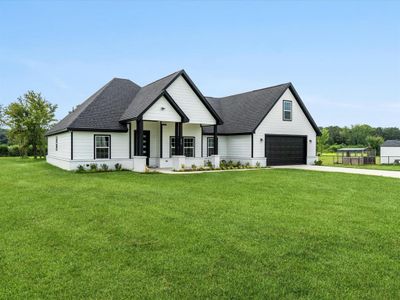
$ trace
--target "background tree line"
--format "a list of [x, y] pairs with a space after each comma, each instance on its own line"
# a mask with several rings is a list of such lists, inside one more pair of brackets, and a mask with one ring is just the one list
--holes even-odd
[[396, 127], [389, 127], [385, 128], [381, 127], [372, 127], [363, 123], [362, 125], [353, 125], [349, 127], [342, 127], [336, 126], [320, 127], [322, 134], [318, 139], [318, 152], [336, 152], [338, 148], [347, 147], [370, 147], [375, 149], [379, 152], [381, 144], [386, 140], [400, 140], [400, 129]]
[[0, 126], [8, 128], [0, 131], [0, 144], [5, 142], [9, 145], [3, 146], [0, 145], [0, 155], [5, 156], [9, 155], [14, 156], [26, 156], [31, 155], [36, 158], [45, 156], [47, 144], [45, 134], [55, 121], [55, 111], [57, 107], [49, 102], [39, 93], [33, 91], [29, 91], [6, 107], [0, 107]]

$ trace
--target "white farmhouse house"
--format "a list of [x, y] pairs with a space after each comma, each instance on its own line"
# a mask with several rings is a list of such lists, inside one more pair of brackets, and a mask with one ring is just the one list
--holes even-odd
[[221, 98], [204, 97], [183, 69], [142, 87], [129, 80], [114, 78], [48, 131], [48, 150], [47, 161], [51, 164], [67, 170], [75, 170], [80, 165], [88, 168], [91, 163], [106, 164], [112, 169], [117, 162], [125, 168], [136, 171], [144, 171], [146, 167], [169, 168], [180, 169], [182, 165], [189, 166], [193, 165], [202, 166], [209, 161], [215, 166], [219, 165], [220, 160], [232, 160], [253, 165], [312, 164], [316, 158], [316, 137], [320, 131], [291, 83], [284, 84], [240, 94]]
[[381, 164], [389, 164], [400, 163], [400, 140], [386, 140], [381, 146]]

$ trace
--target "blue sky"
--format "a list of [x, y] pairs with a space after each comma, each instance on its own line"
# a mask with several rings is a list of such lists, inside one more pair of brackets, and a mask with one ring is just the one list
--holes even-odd
[[203, 93], [208, 96], [223, 96], [291, 81], [303, 99], [319, 126], [366, 123], [376, 126], [400, 126], [400, 2], [392, 1], [305, 1], [253, 2], [249, 1], [193, 2], [155, 1], [139, 2], [117, 1], [21, 2], [0, 2], [0, 104], [6, 105], [29, 89], [41, 92], [49, 101], [58, 104], [57, 118], [61, 118], [74, 106], [80, 103], [114, 77], [128, 78], [143, 85], [182, 68], [186, 70]]

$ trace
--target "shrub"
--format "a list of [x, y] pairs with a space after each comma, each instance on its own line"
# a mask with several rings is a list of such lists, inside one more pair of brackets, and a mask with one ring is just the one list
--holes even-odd
[[85, 170], [84, 166], [82, 165], [78, 165], [77, 170], [77, 172], [84, 172]]
[[0, 145], [0, 156], [8, 156], [8, 146], [6, 145]]
[[210, 168], [212, 168], [212, 164], [210, 160], [208, 160], [205, 165]]
[[220, 163], [220, 167], [222, 168], [226, 168], [227, 167], [227, 163], [226, 160], [221, 160]]
[[18, 145], [11, 145], [9, 146], [8, 147], [8, 155], [11, 156], [20, 156], [20, 151]]
[[109, 168], [107, 164], [103, 163], [105, 164], [101, 164], [100, 167], [101, 171], [105, 171], [104, 172], [108, 171]]
[[119, 171], [122, 170], [122, 165], [118, 163], [116, 163], [115, 166], [115, 170]]
[[229, 168], [233, 167], [233, 161], [231, 160], [229, 160], [227, 164], [227, 165]]
[[257, 161], [256, 164], [256, 168], [260, 168], [261, 166], [260, 162]]
[[250, 168], [250, 163], [248, 161], [245, 165], [246, 168]]
[[197, 168], [198, 167], [194, 164], [193, 163], [191, 167], [193, 169], [191, 170], [196, 170]]
[[93, 163], [91, 164], [90, 165], [90, 170], [93, 171], [93, 172], [98, 170], [98, 168], [97, 164]]
[[319, 166], [323, 164], [322, 160], [316, 160], [314, 163], [314, 165], [318, 165]]
[[185, 164], [181, 164], [181, 169], [185, 170], [183, 169], [185, 169]]

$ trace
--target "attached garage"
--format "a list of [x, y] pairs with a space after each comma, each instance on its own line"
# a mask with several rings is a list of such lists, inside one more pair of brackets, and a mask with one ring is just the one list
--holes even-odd
[[286, 165], [307, 164], [307, 136], [293, 135], [265, 135], [265, 156], [267, 159], [267, 165], [271, 166], [282, 165]]

